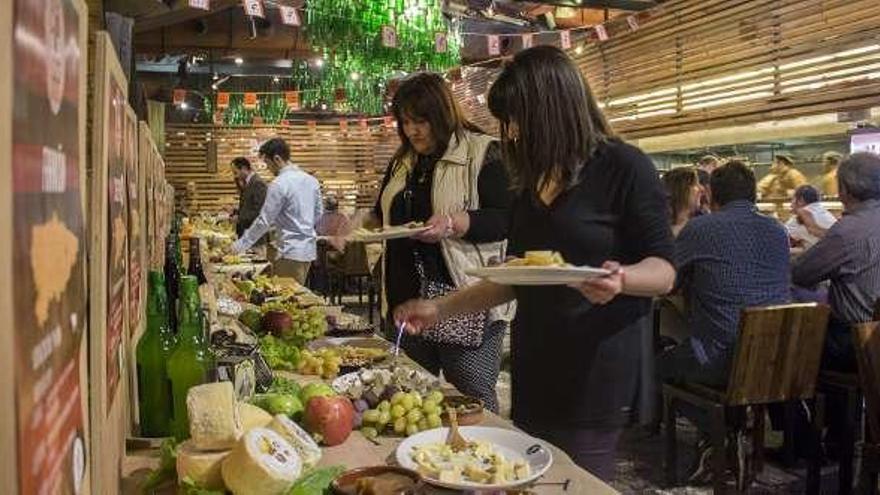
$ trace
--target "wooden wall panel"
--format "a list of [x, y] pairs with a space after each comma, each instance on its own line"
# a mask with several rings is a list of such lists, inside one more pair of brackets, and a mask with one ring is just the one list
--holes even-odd
[[[571, 53], [617, 131], [629, 138], [660, 136], [679, 132], [880, 106], [880, 10], [880, 3], [875, 0], [668, 0], [647, 20], [642, 22], [638, 31], [630, 32], [622, 19], [610, 27], [610, 41], [588, 43], [580, 55]], [[492, 131], [495, 125], [485, 106], [486, 91], [499, 69], [466, 68], [453, 90], [475, 121]]]
[[[178, 205], [188, 205], [195, 211], [215, 212], [237, 205], [238, 198], [229, 164], [237, 156], [248, 157], [263, 177], [270, 180], [271, 174], [257, 156], [258, 146], [267, 139], [277, 136], [284, 138], [291, 146], [292, 160], [321, 180], [324, 194], [335, 194], [343, 207], [368, 207], [373, 205], [387, 164], [400, 142], [395, 129], [380, 126], [373, 122], [364, 128], [352, 121], [346, 131], [341, 130], [338, 123], [309, 125], [302, 123], [280, 126], [235, 127], [203, 125], [167, 125], [165, 157], [168, 181], [174, 186]], [[208, 164], [210, 146], [216, 148], [217, 170], [212, 173]], [[196, 188], [188, 187], [192, 182]]]

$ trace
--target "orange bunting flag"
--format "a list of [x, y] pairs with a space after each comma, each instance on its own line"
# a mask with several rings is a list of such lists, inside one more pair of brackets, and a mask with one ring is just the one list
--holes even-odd
[[292, 110], [300, 110], [300, 93], [297, 91], [289, 91], [285, 93], [285, 100], [288, 107]]
[[256, 108], [257, 104], [257, 94], [250, 92], [244, 94], [244, 108], [252, 109]]

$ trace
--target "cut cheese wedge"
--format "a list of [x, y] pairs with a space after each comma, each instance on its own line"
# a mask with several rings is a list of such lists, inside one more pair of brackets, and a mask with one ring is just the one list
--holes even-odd
[[265, 427], [273, 421], [273, 416], [261, 408], [252, 404], [245, 402], [239, 402], [238, 405], [239, 411], [239, 415], [241, 419], [242, 428], [242, 432], [246, 433], [252, 429], [258, 427]]
[[231, 448], [242, 434], [241, 423], [234, 393], [232, 382], [215, 382], [192, 387], [187, 393], [187, 406], [190, 428], [190, 434], [195, 447], [200, 450], [227, 450]]
[[303, 464], [299, 455], [290, 443], [274, 431], [264, 428], [254, 428], [246, 434], [222, 463], [222, 476], [227, 489], [235, 495], [282, 495], [288, 491], [302, 472]]
[[224, 490], [224, 485], [221, 472], [222, 462], [230, 451], [206, 452], [196, 449], [191, 439], [178, 446], [177, 459], [176, 463], [178, 478], [182, 480], [189, 477], [198, 487], [210, 490]]
[[321, 448], [309, 433], [285, 415], [279, 414], [274, 417], [268, 428], [278, 433], [284, 438], [296, 449], [303, 461], [306, 467], [313, 467], [320, 461], [322, 454]]

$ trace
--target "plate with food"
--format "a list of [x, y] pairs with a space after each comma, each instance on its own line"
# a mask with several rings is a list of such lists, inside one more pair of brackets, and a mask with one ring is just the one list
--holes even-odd
[[423, 483], [420, 475], [414, 471], [394, 466], [372, 466], [353, 469], [342, 474], [334, 480], [331, 486], [334, 494], [339, 495], [388, 494], [401, 494], [420, 493]]
[[399, 365], [389, 368], [384, 367], [363, 369], [359, 371], [341, 375], [332, 382], [331, 386], [338, 394], [345, 395], [354, 400], [365, 400], [370, 407], [375, 407], [382, 400], [390, 399], [395, 392], [417, 392], [425, 394], [440, 387], [440, 381], [435, 377], [427, 373], [405, 365]]
[[551, 285], [567, 285], [581, 282], [588, 279], [611, 275], [611, 271], [606, 269], [584, 266], [574, 266], [566, 262], [559, 253], [550, 251], [531, 251], [525, 253], [524, 258], [513, 258], [500, 265], [472, 269], [465, 272], [469, 275], [504, 285], [532, 285], [536, 286]]
[[448, 409], [453, 407], [456, 411], [457, 421], [460, 426], [469, 426], [479, 424], [483, 419], [484, 405], [482, 400], [478, 398], [462, 395], [446, 395], [441, 404], [442, 411], [441, 416], [444, 425], [449, 425]]
[[349, 240], [359, 242], [379, 242], [387, 240], [400, 239], [408, 238], [428, 230], [432, 227], [425, 226], [422, 222], [411, 222], [406, 224], [395, 226], [388, 226], [366, 229], [368, 228], [361, 228], [357, 229], [350, 235]]
[[381, 339], [365, 338], [325, 338], [310, 342], [307, 346], [308, 350], [316, 351], [330, 347], [341, 359], [341, 367], [357, 369], [385, 360], [390, 354], [391, 344]]
[[446, 442], [449, 428], [439, 428], [416, 434], [407, 438], [398, 446], [395, 455], [398, 464], [403, 467], [418, 472], [427, 483], [451, 489], [481, 491], [508, 490], [530, 484], [545, 474], [552, 464], [553, 460], [548, 444], [519, 431], [492, 427], [465, 426], [458, 429], [467, 442], [466, 448], [455, 452]]

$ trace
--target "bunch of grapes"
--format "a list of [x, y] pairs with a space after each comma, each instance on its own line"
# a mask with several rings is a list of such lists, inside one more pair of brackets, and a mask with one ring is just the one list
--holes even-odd
[[301, 309], [297, 308], [292, 308], [290, 312], [293, 320], [291, 331], [294, 337], [300, 338], [306, 341], [310, 341], [315, 339], [324, 335], [327, 329], [327, 322], [326, 317], [323, 312], [316, 308]]
[[316, 351], [302, 350], [299, 357], [297, 372], [306, 375], [316, 375], [326, 379], [334, 378], [339, 374], [342, 358], [338, 352], [333, 348], [321, 348]]
[[444, 398], [443, 394], [437, 389], [424, 396], [417, 392], [397, 392], [392, 396], [390, 401], [386, 400], [381, 401], [375, 409], [368, 409], [367, 403], [361, 399], [354, 402], [356, 413], [361, 415], [361, 431], [367, 438], [374, 438], [383, 432], [390, 431], [398, 435], [410, 436], [422, 431], [440, 427], [442, 423], [441, 414], [441, 404]]

